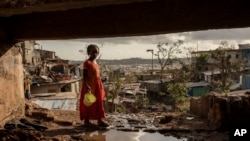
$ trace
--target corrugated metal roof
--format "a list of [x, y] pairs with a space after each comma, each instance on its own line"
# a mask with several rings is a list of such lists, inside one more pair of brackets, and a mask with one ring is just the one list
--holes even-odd
[[236, 84], [232, 84], [229, 88], [231, 90], [235, 90], [239, 88], [240, 88], [241, 84], [239, 83], [234, 83]]
[[122, 102], [135, 103], [135, 99], [123, 98], [121, 102], [124, 103]]
[[189, 87], [194, 87], [205, 86], [209, 86], [210, 84], [210, 83], [203, 81], [201, 82], [194, 82], [186, 83], [186, 86]]
[[124, 89], [126, 90], [122, 90], [121, 93], [130, 94], [135, 95], [136, 90], [132, 90], [134, 89], [130, 90], [132, 89]]
[[220, 71], [219, 70], [215, 70], [213, 71], [208, 71], [202, 72], [203, 74], [208, 75], [216, 74], [220, 74]]

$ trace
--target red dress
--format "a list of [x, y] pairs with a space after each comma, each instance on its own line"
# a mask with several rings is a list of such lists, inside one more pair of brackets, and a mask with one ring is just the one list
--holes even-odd
[[82, 88], [80, 98], [80, 118], [81, 120], [90, 119], [97, 120], [103, 118], [105, 118], [104, 111], [103, 98], [104, 100], [105, 93], [101, 80], [99, 71], [98, 64], [88, 60], [87, 60], [84, 62], [83, 69], [87, 69], [87, 82], [91, 89], [91, 93], [93, 93], [96, 97], [96, 102], [90, 106], [88, 107], [83, 104], [83, 103], [84, 96], [87, 92], [84, 82], [83, 81]]

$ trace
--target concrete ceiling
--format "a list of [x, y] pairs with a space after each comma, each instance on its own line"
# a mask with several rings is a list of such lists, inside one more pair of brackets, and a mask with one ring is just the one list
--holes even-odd
[[151, 0], [4, 0], [0, 1], [0, 17], [7, 17], [15, 15], [25, 14], [29, 14], [35, 12], [44, 12], [59, 11], [63, 11], [73, 9], [79, 9], [89, 7], [95, 7], [111, 5], [118, 5], [132, 3], [144, 2], [149, 1], [153, 1]]
[[125, 36], [148, 35], [170, 33], [201, 30], [233, 28], [246, 27], [250, 27], [250, 7], [249, 9], [250, 1], [248, 0], [165, 0], [4, 0], [0, 2], [0, 41], [6, 40], [9, 41], [13, 40], [42, 39], [59, 39], [82, 38], [97, 38], [108, 37]]

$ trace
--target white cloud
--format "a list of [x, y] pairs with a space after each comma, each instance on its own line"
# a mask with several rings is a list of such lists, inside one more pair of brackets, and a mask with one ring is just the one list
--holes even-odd
[[43, 47], [43, 49], [48, 50], [55, 51], [58, 56], [64, 59], [75, 60], [83, 60], [87, 57], [86, 53], [80, 53], [79, 50], [82, 50], [86, 52], [86, 46], [91, 43], [95, 43], [99, 45], [102, 59], [120, 59], [136, 57], [143, 58], [151, 58], [150, 54], [145, 51], [148, 49], [156, 49], [157, 44], [160, 42], [174, 42], [178, 40], [184, 40], [184, 46], [197, 48], [197, 46], [199, 50], [208, 50], [217, 48], [219, 46], [220, 42], [225, 40], [232, 44], [233, 44], [237, 47], [238, 44], [246, 43], [250, 43], [250, 28], [242, 28], [240, 29], [233, 29], [213, 30], [193, 32], [189, 32], [172, 34], [165, 34], [150, 36], [139, 36], [123, 37], [107, 38], [85, 39], [62, 40], [48, 41], [38, 41]]

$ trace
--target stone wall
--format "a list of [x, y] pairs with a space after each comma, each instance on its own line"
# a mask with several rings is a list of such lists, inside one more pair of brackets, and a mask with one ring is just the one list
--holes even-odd
[[190, 102], [190, 112], [200, 116], [208, 120], [209, 123], [220, 129], [225, 129], [241, 125], [245, 125], [249, 123], [250, 123], [249, 118], [250, 120], [250, 96], [247, 91], [240, 91], [227, 95], [226, 95], [222, 93], [212, 92], [201, 97], [197, 98], [192, 98]]
[[0, 43], [0, 127], [2, 127], [5, 123], [7, 121], [13, 118], [17, 117], [24, 116], [24, 111], [25, 105], [23, 83], [23, 69], [21, 53], [21, 49], [10, 44], [4, 43]]

